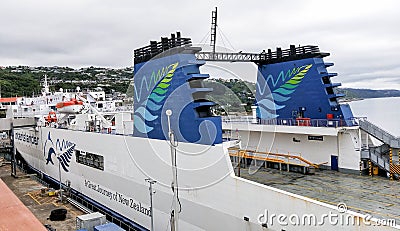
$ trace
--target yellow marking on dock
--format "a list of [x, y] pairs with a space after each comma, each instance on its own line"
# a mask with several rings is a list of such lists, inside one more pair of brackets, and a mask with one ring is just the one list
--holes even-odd
[[53, 201], [52, 203], [55, 207], [59, 207], [59, 205]]
[[49, 204], [53, 203], [54, 205], [54, 201], [55, 197], [43, 196], [40, 195], [40, 192], [30, 192], [26, 194], [25, 194], [32, 198], [36, 203], [40, 205], [45, 204]]
[[42, 205], [33, 195], [30, 194], [32, 193], [29, 193], [25, 194], [27, 195], [33, 199], [37, 204]]

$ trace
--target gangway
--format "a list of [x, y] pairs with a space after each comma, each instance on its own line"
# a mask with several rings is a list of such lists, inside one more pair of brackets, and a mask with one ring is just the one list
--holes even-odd
[[305, 159], [299, 155], [267, 152], [264, 152], [252, 150], [246, 150], [238, 148], [229, 148], [228, 151], [231, 158], [233, 158], [233, 161], [240, 164], [242, 158], [244, 160], [246, 165], [252, 161], [256, 167], [257, 165], [257, 161], [261, 161], [263, 166], [274, 168], [285, 171], [298, 172], [305, 174], [314, 174], [315, 169], [319, 168], [320, 165], [325, 163], [317, 164], [313, 163]]
[[307, 58], [324, 57], [329, 55], [329, 53], [324, 53], [319, 50], [318, 46], [311, 45], [301, 46], [290, 45], [290, 49], [283, 49], [279, 48], [275, 51], [268, 49], [267, 51], [263, 50], [263, 51], [259, 53], [229, 52], [197, 52], [195, 55], [198, 60], [210, 61], [225, 62], [246, 62], [263, 63], [263, 64], [294, 60], [301, 58]]
[[[400, 137], [396, 137], [388, 132], [369, 121], [364, 118], [360, 118], [358, 121], [359, 128], [363, 131], [382, 142], [383, 144], [379, 146], [362, 148], [361, 153], [361, 161], [368, 161], [370, 170], [372, 167], [371, 163], [386, 172], [390, 177], [390, 179], [396, 178], [399, 179], [400, 177], [400, 164], [399, 160], [400, 144]], [[371, 175], [371, 169], [370, 172]]]
[[366, 132], [371, 135], [375, 138], [384, 143], [389, 145], [391, 147], [396, 149], [400, 148], [400, 137], [396, 137], [383, 129], [365, 119], [366, 118], [360, 118], [358, 122], [360, 129]]

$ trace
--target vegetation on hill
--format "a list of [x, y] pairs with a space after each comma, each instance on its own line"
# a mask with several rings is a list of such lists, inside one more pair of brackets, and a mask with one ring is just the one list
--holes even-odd
[[[133, 77], [133, 72], [132, 68], [113, 69], [109, 68], [91, 67], [77, 69], [73, 69], [68, 67], [38, 67], [18, 66], [12, 67], [0, 68], [0, 88], [2, 97], [27, 96], [40, 94], [42, 83], [44, 79], [44, 75], [47, 75], [50, 90], [69, 89], [75, 89], [79, 86], [82, 89], [93, 89], [100, 86], [106, 93], [118, 92], [126, 93], [130, 82]], [[213, 88], [213, 92], [206, 97], [220, 105], [220, 109], [226, 112], [250, 112], [255, 99], [255, 83], [236, 79], [208, 79], [205, 83], [206, 87]], [[356, 99], [386, 97], [400, 97], [400, 90], [377, 90], [365, 89], [337, 88], [336, 92], [345, 94], [347, 100]]]
[[253, 83], [236, 79], [227, 79], [229, 80], [221, 79], [210, 79], [205, 82], [205, 87], [213, 88], [213, 92], [208, 95], [208, 99], [216, 103], [222, 108], [219, 108], [227, 113], [236, 112], [251, 112], [251, 106], [254, 102], [255, 98], [255, 84]]
[[128, 87], [129, 83], [133, 77], [133, 72], [131, 68], [117, 69], [112, 69], [92, 67], [82, 68], [77, 70], [67, 67], [35, 67], [20, 66], [16, 67], [8, 67], [0, 69], [0, 79], [1, 97], [30, 96], [40, 94], [44, 79], [44, 76], [47, 75], [48, 82], [50, 86], [51, 91], [62, 89], [76, 89], [78, 86], [82, 89], [93, 89], [100, 86], [106, 93], [117, 92], [125, 93]]
[[31, 95], [35, 92], [40, 92], [41, 86], [40, 88], [39, 80], [38, 76], [34, 75], [31, 73], [12, 73], [7, 70], [0, 70], [0, 79], [1, 97], [11, 97], [27, 95]]
[[341, 93], [345, 94], [347, 99], [352, 99], [356, 98], [360, 99], [367, 98], [373, 98], [392, 97], [400, 97], [400, 90], [379, 90], [363, 89], [343, 88], [339, 88], [336, 90], [340, 93]]

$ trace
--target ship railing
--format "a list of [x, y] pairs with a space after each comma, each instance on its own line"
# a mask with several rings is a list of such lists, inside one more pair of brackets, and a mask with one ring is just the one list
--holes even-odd
[[137, 63], [144, 62], [149, 60], [155, 56], [159, 54], [172, 48], [184, 46], [190, 46], [191, 44], [191, 39], [189, 38], [182, 38], [180, 32], [177, 32], [176, 37], [175, 34], [171, 34], [171, 38], [163, 37], [161, 38], [161, 42], [154, 41], [150, 41], [150, 45], [139, 48], [134, 50], [134, 62]]
[[279, 153], [265, 152], [253, 150], [247, 150], [241, 149], [234, 147], [230, 148], [228, 148], [228, 152], [230, 156], [236, 158], [237, 160], [235, 161], [239, 162], [238, 159], [251, 159], [257, 161], [263, 161], [294, 165], [305, 166], [310, 167], [319, 168], [320, 164], [313, 163], [309, 161], [304, 158], [299, 154], [288, 153], [288, 154]]
[[292, 126], [296, 126], [319, 127], [342, 127], [353, 126], [357, 125], [356, 120], [352, 119], [348, 120], [338, 119], [319, 119], [301, 118], [291, 119], [293, 118], [277, 119], [254, 119], [251, 117], [226, 117], [221, 120], [225, 123], [246, 123], [266, 125]]
[[322, 53], [317, 46], [310, 45], [297, 47], [293, 45], [290, 45], [290, 48], [282, 50], [281, 48], [277, 48], [275, 52], [270, 49], [266, 51], [264, 50], [260, 53], [233, 52], [200, 52], [196, 53], [196, 58], [200, 60], [211, 61], [237, 62], [254, 62], [263, 64], [266, 63], [272, 63], [276, 62], [293, 60], [303, 58], [308, 58], [320, 56], [324, 57], [330, 54], [326, 53]]
[[222, 122], [227, 123], [253, 123], [257, 121], [251, 117], [247, 116], [223, 116], [222, 118]]
[[12, 114], [13, 117], [16, 118], [22, 118], [29, 117], [42, 116], [40, 115], [46, 116], [49, 112], [50, 111], [48, 108], [44, 109], [42, 109], [39, 107], [34, 107], [36, 108], [30, 107], [25, 107], [23, 108], [13, 109]]
[[130, 111], [134, 112], [133, 111], [133, 105], [128, 105], [124, 106], [119, 106], [115, 108], [116, 113], [117, 112]]

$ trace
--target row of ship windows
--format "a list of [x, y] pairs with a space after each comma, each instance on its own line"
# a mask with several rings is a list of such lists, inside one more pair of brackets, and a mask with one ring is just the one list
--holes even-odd
[[104, 158], [103, 156], [87, 152], [78, 150], [75, 150], [76, 160], [79, 164], [81, 164], [98, 169], [103, 171], [104, 169]]

